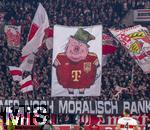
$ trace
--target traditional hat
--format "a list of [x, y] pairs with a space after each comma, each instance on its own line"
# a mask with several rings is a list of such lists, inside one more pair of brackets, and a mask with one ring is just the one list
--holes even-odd
[[82, 29], [84, 28], [79, 28], [75, 34], [73, 37], [72, 35], [72, 37], [81, 42], [87, 44], [90, 40], [94, 40], [95, 38], [96, 37], [88, 32], [88, 31]]

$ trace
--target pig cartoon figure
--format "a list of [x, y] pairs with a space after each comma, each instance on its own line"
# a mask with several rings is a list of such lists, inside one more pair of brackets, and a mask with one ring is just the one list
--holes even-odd
[[63, 86], [63, 88], [67, 89], [69, 94], [74, 94], [74, 90], [77, 89], [79, 90], [79, 94], [84, 94], [85, 90], [85, 89], [90, 88], [91, 85], [95, 83], [94, 82], [96, 77], [97, 68], [99, 67], [99, 63], [98, 58], [96, 54], [92, 52], [89, 52], [89, 49], [87, 48], [91, 47], [87, 44], [90, 40], [94, 40], [95, 38], [94, 36], [87, 31], [82, 29], [83, 28], [79, 28], [75, 34], [74, 36], [70, 36], [68, 43], [66, 45], [65, 52], [64, 52], [57, 54], [57, 56], [54, 62], [54, 65], [56, 69], [57, 81], [58, 79], [59, 84]]

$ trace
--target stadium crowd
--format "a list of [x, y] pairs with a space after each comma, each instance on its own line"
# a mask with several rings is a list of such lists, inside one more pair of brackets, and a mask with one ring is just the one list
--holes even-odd
[[[21, 45], [20, 49], [13, 49], [8, 47], [4, 33], [0, 33], [0, 60], [1, 58], [0, 67], [0, 98], [3, 99], [51, 99], [51, 78], [52, 56], [52, 50], [47, 50], [45, 46], [36, 56], [34, 65], [33, 72], [36, 72], [39, 84], [39, 88], [35, 89], [32, 93], [24, 94], [19, 91], [19, 87], [18, 83], [13, 82], [11, 75], [9, 73], [8, 66], [19, 66], [19, 58], [21, 55], [21, 49], [26, 43], [27, 36], [29, 31], [32, 20], [38, 5], [38, 0], [0, 0], [0, 7], [1, 11], [7, 12], [4, 18], [4, 24], [21, 25], [22, 30], [21, 39]], [[101, 24], [104, 26], [104, 32], [108, 34], [108, 28], [110, 27], [123, 28], [127, 26], [121, 23], [122, 19], [130, 9], [149, 8], [150, 4], [149, 0], [39, 0], [45, 8], [48, 14], [50, 26], [53, 27], [54, 24], [58, 24], [72, 26], [85, 26]], [[87, 99], [91, 98], [95, 99], [112, 100], [112, 99], [119, 100], [135, 100], [150, 99], [150, 74], [144, 74], [141, 69], [130, 56], [120, 44], [117, 44], [117, 51], [112, 55], [108, 59], [107, 64], [103, 67], [102, 78], [102, 83], [101, 96], [97, 97], [86, 97]], [[120, 94], [116, 96], [115, 87], [119, 87], [117, 86], [125, 88]]]

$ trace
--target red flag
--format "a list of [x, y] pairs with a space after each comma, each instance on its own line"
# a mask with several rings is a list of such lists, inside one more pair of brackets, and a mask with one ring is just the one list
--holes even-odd
[[102, 54], [104, 55], [113, 54], [116, 50], [117, 49], [116, 46], [115, 46], [111, 44], [104, 44], [102, 47]]

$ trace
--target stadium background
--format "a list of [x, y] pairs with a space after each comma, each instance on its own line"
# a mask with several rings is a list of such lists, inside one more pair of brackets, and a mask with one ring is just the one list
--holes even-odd
[[[146, 9], [150, 8], [150, 2], [147, 0], [83, 0], [45, 0], [41, 1], [31, 0], [15, 0], [17, 1], [9, 0], [0, 0], [0, 11], [6, 13], [4, 17], [4, 21], [1, 25], [0, 42], [0, 60], [1, 58], [0, 67], [0, 99], [32, 99], [47, 100], [51, 99], [51, 77], [52, 55], [52, 50], [47, 50], [45, 46], [38, 53], [35, 59], [34, 67], [32, 73], [36, 72], [37, 77], [39, 84], [39, 88], [28, 94], [24, 94], [19, 91], [19, 86], [12, 79], [11, 75], [9, 74], [8, 67], [9, 65], [19, 66], [19, 58], [21, 54], [19, 50], [15, 50], [7, 46], [6, 38], [3, 29], [4, 25], [21, 25], [21, 48], [26, 44], [27, 38], [31, 23], [39, 2], [41, 2], [46, 10], [48, 14], [50, 26], [52, 27], [56, 24], [71, 26], [88, 26], [93, 25], [102, 24], [104, 33], [109, 34], [108, 28], [113, 27], [120, 29], [139, 24], [134, 22], [131, 16], [132, 11], [138, 9]], [[114, 43], [117, 47], [117, 51], [112, 55], [108, 59], [107, 64], [103, 67], [102, 78], [102, 87], [101, 96], [97, 97], [83, 97], [88, 100], [88, 99], [93, 100], [97, 99], [100, 100], [145, 100], [143, 99], [150, 100], [150, 74], [144, 74], [141, 69], [130, 56], [121, 45], [114, 41]], [[57, 119], [55, 119], [55, 123], [62, 124], [67, 124], [72, 123], [71, 115], [56, 115]], [[128, 89], [124, 91], [117, 97], [114, 96], [115, 86], [119, 86]], [[147, 22], [141, 22], [142, 25], [150, 28], [149, 23]], [[69, 119], [65, 120], [67, 116]], [[24, 76], [28, 74], [27, 72]]]

